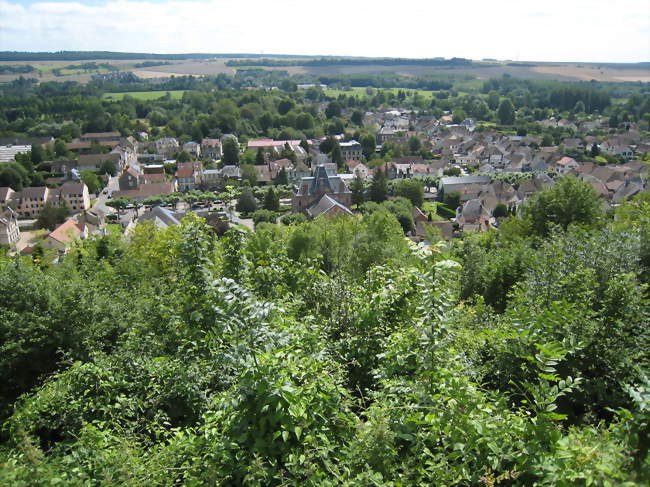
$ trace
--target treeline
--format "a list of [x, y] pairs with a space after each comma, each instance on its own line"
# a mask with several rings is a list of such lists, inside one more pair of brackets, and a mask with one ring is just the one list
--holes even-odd
[[133, 64], [135, 68], [141, 68], [159, 66], [172, 64], [170, 62], [162, 61], [145, 61], [145, 62]]
[[522, 106], [545, 108], [550, 107], [560, 110], [573, 110], [578, 102], [583, 102], [586, 113], [601, 112], [611, 105], [611, 95], [605, 84], [594, 82], [577, 82], [567, 83], [552, 81], [526, 80], [505, 76], [500, 78], [492, 78], [483, 82], [481, 93], [487, 93], [495, 91], [502, 95], [511, 97], [517, 107]]
[[35, 71], [34, 67], [30, 65], [0, 65], [0, 74], [13, 74], [30, 73]]
[[341, 58], [321, 57], [317, 59], [303, 59], [287, 60], [267, 59], [265, 58], [253, 60], [231, 60], [226, 62], [226, 65], [234, 67], [239, 66], [265, 66], [272, 67], [295, 66], [335, 66], [339, 65], [344, 66], [369, 65], [389, 66], [402, 65], [431, 66], [449, 66], [453, 67], [460, 66], [464, 67], [473, 65], [472, 61], [464, 58], [455, 58], [447, 59], [441, 58], [423, 59], [401, 58]]

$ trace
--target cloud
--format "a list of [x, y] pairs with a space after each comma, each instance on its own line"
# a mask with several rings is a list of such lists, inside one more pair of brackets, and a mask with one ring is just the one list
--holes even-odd
[[0, 0], [0, 50], [100, 50], [177, 53], [182, 52], [229, 52], [422, 57], [445, 56], [553, 61], [597, 61], [624, 62], [645, 61], [650, 58], [650, 40], [647, 34], [650, 5], [644, 0], [619, 1], [615, 6], [604, 0], [548, 0], [544, 3], [506, 0], [453, 2], [368, 0], [315, 2], [292, 0], [265, 0], [163, 1], [108, 0], [103, 3], [45, 1], [28, 4]]

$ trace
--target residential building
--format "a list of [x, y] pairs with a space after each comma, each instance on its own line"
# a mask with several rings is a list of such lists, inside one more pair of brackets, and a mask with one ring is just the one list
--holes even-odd
[[90, 200], [88, 187], [83, 183], [66, 183], [62, 185], [59, 191], [59, 204], [67, 206], [74, 213], [89, 210], [90, 208]]
[[339, 144], [343, 160], [347, 161], [350, 160], [357, 161], [361, 160], [363, 156], [361, 144], [355, 140], [347, 142], [341, 142]]
[[1, 213], [0, 214], [0, 245], [10, 245], [14, 244], [20, 240], [20, 232], [18, 224], [18, 214], [10, 208], [8, 208]]
[[88, 231], [86, 225], [77, 223], [73, 218], [67, 220], [56, 228], [45, 238], [44, 245], [49, 248], [57, 249], [59, 252], [64, 253], [69, 249], [74, 241], [78, 239], [85, 239], [88, 235]]
[[201, 151], [202, 157], [210, 159], [217, 160], [221, 159], [222, 155], [221, 142], [219, 139], [206, 138], [201, 141]]

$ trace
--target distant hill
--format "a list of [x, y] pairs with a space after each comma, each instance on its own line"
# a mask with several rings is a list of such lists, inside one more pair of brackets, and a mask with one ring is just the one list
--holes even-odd
[[[225, 53], [227, 54], [205, 53], [165, 54], [153, 53], [135, 53], [104, 51], [68, 51], [46, 52], [34, 52], [0, 51], [0, 61], [52, 61], [63, 60], [67, 61], [82, 60], [148, 60], [182, 60], [222, 58], [248, 58], [252, 59], [265, 58], [303, 58], [311, 56], [286, 55], [278, 54]], [[333, 56], [317, 56], [320, 58], [327, 58]], [[343, 56], [335, 56], [339, 58]]]

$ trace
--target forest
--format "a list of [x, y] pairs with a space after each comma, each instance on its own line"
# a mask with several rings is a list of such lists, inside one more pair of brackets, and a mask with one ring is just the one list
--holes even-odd
[[642, 486], [650, 483], [650, 329], [650, 199], [647, 192], [606, 213], [590, 186], [568, 177], [529, 200], [520, 215], [504, 220], [499, 231], [468, 235], [462, 240], [425, 246], [412, 244], [391, 212], [379, 206], [364, 214], [280, 225], [260, 223], [254, 231], [234, 227], [218, 238], [200, 217], [186, 217], [181, 225], [160, 230], [149, 224], [139, 225], [127, 241], [113, 235], [83, 240], [56, 265], [37, 257], [0, 257], [0, 425], [0, 486], [194, 486], [203, 485], [300, 486]]

